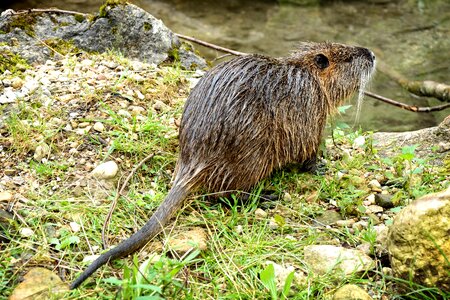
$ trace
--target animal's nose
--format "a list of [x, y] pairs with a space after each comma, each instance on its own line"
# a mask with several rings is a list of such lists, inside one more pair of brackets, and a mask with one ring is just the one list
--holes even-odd
[[373, 62], [377, 59], [376, 58], [374, 54], [371, 50], [367, 49], [368, 48], [359, 47], [358, 49], [361, 55], [364, 56], [372, 62]]

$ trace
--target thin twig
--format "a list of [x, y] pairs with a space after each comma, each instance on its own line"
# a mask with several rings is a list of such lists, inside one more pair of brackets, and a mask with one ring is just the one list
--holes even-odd
[[440, 111], [446, 109], [450, 107], [450, 103], [445, 104], [432, 107], [420, 107], [413, 105], [408, 105], [376, 94], [366, 91], [365, 90], [364, 94], [375, 99], [380, 100], [387, 103], [401, 108], [409, 111], [416, 112], [425, 112]]
[[108, 245], [106, 237], [107, 232], [111, 218], [117, 204], [119, 198], [123, 193], [130, 180], [136, 171], [146, 162], [151, 159], [155, 156], [155, 153], [152, 153], [139, 162], [132, 170], [123, 183], [112, 202], [108, 213], [104, 224], [102, 228], [102, 240], [103, 248], [106, 249], [108, 248]]
[[176, 33], [175, 33], [178, 37], [186, 40], [191, 41], [200, 45], [223, 52], [232, 54], [237, 56], [241, 56], [248, 55], [248, 53], [241, 52], [233, 50], [220, 46], [213, 44], [188, 36]]
[[48, 9], [31, 9], [15, 11], [12, 12], [13, 15], [25, 14], [32, 13], [59, 13], [63, 14], [80, 15], [86, 17], [90, 15], [88, 14], [74, 11], [64, 10], [54, 8], [50, 8]]

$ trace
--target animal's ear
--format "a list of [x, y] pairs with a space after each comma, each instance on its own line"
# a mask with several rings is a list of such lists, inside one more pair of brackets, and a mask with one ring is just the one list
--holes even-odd
[[329, 61], [327, 57], [323, 54], [317, 54], [314, 59], [316, 66], [320, 68], [320, 69], [324, 69], [328, 67], [329, 65]]

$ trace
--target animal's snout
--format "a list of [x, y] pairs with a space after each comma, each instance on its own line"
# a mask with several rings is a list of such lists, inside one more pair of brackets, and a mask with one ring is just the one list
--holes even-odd
[[365, 57], [370, 61], [373, 63], [375, 62], [376, 58], [373, 52], [370, 50], [366, 48], [360, 47], [358, 47], [359, 53], [360, 55]]

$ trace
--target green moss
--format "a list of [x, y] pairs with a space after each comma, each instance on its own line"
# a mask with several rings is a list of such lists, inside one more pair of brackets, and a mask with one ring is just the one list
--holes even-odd
[[128, 1], [124, 0], [106, 0], [104, 4], [100, 6], [99, 11], [99, 17], [106, 17], [107, 15], [107, 13], [110, 9], [115, 7], [119, 5], [124, 5], [128, 4]]
[[178, 62], [179, 60], [179, 48], [178, 48], [175, 47], [170, 50], [169, 50], [168, 54], [170, 62]]
[[44, 41], [46, 45], [47, 45], [59, 53], [63, 55], [66, 55], [71, 53], [80, 52], [81, 50], [77, 47], [74, 45], [73, 41], [69, 41], [60, 39], [58, 38], [54, 38], [56, 39], [48, 39]]
[[84, 16], [80, 14], [76, 14], [75, 13], [74, 18], [77, 22], [81, 23], [86, 19], [85, 16]]
[[15, 15], [11, 16], [11, 20], [9, 22], [5, 27], [5, 29], [6, 33], [10, 32], [15, 28], [19, 28], [26, 32], [28, 35], [33, 36], [35, 35], [33, 26], [35, 25], [36, 21], [36, 15], [34, 14], [17, 14], [19, 15]]
[[144, 30], [146, 31], [150, 31], [152, 29], [152, 25], [150, 23], [146, 22], [144, 22]]
[[12, 52], [11, 51], [2, 49], [0, 52], [0, 73], [4, 73], [7, 69], [8, 70], [13, 73], [18, 73], [20, 74], [29, 67], [29, 66], [25, 59], [24, 59], [19, 55]]

